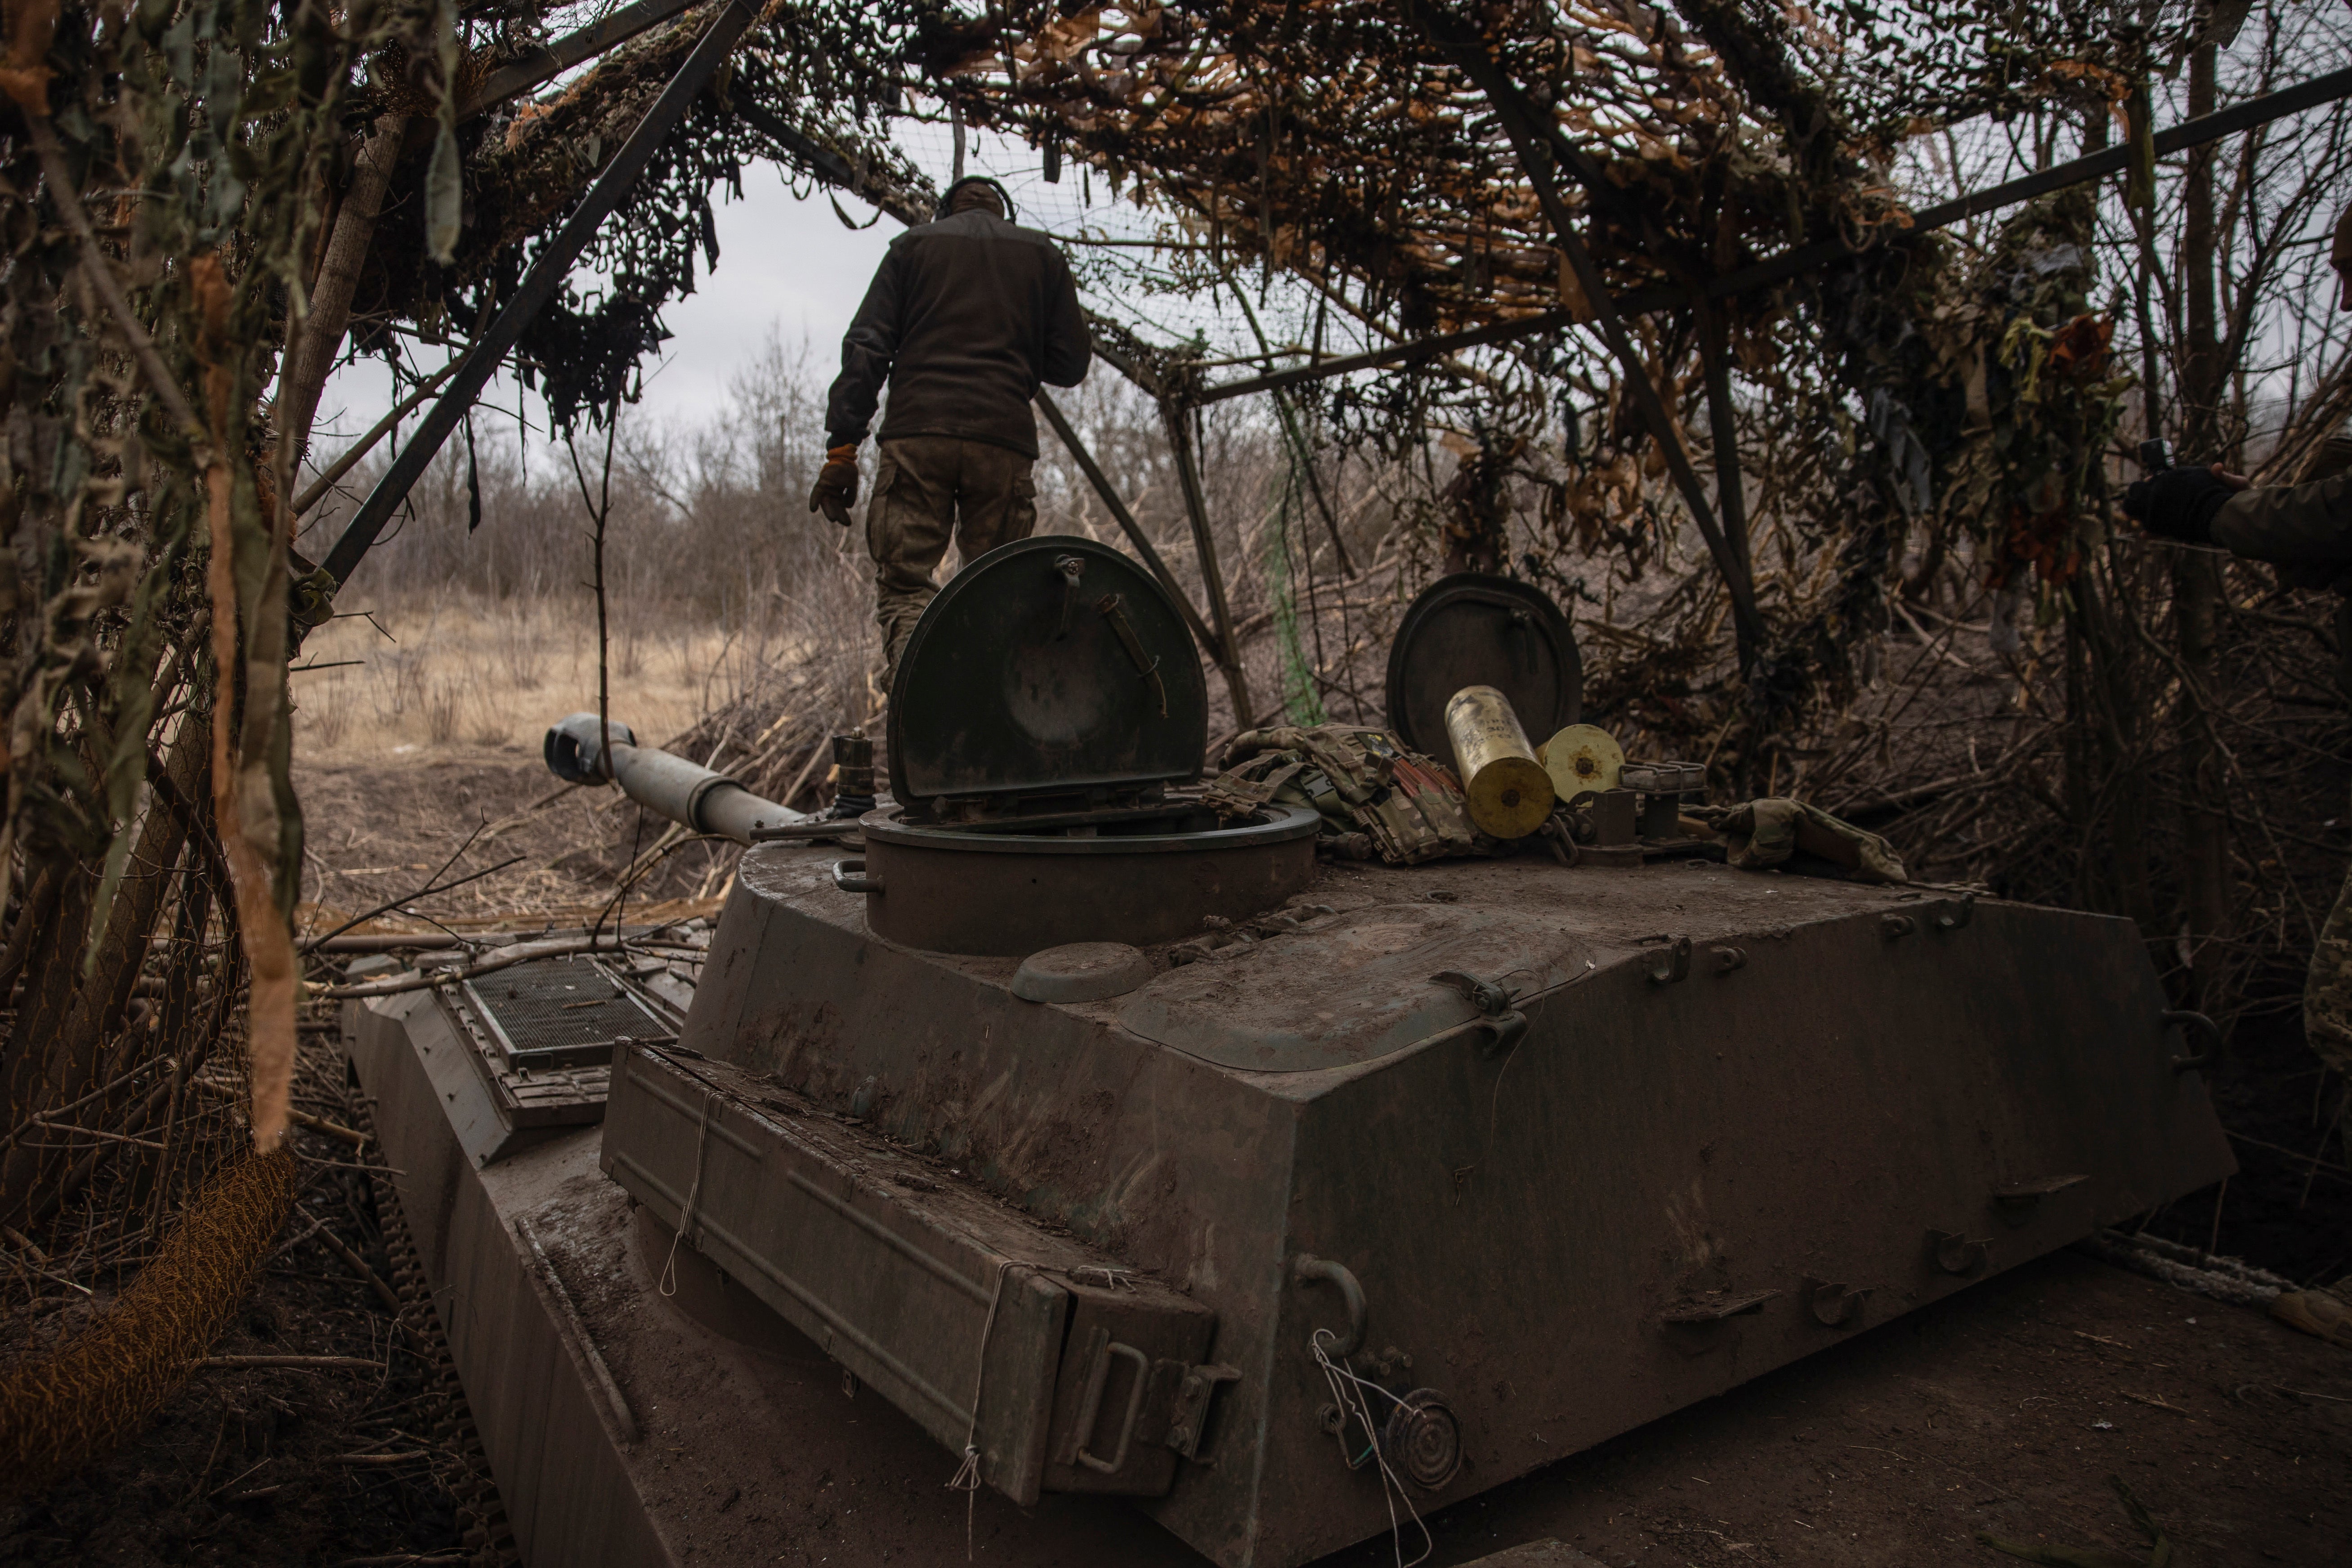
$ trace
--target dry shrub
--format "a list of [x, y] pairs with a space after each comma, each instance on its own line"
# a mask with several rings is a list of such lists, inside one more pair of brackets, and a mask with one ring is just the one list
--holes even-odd
[[428, 739], [436, 745], [448, 743], [456, 737], [463, 702], [463, 683], [458, 678], [435, 678], [426, 682], [422, 697], [423, 710]]
[[351, 705], [344, 681], [331, 679], [310, 690], [309, 700], [299, 703], [298, 712], [320, 744], [330, 749], [339, 746], [350, 732]]
[[513, 691], [531, 691], [541, 688], [545, 650], [526, 600], [505, 605], [494, 618], [494, 654], [500, 681]]

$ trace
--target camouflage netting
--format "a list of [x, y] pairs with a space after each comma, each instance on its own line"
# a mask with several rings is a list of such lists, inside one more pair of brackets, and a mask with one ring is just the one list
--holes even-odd
[[[1, 1438], [9, 1453], [72, 1461], [120, 1439], [167, 1397], [248, 1288], [285, 1205], [287, 1159], [278, 1156], [183, 1211], [201, 1178], [224, 1161], [276, 1147], [287, 1124], [298, 981], [289, 919], [302, 853], [300, 821], [289, 778], [287, 658], [298, 635], [282, 508], [291, 455], [260, 411], [320, 225], [314, 195], [341, 142], [341, 90], [361, 58], [419, 26], [419, 16], [376, 12], [341, 24], [322, 9], [195, 0], [91, 7], [28, 0], [9, 5], [0, 103], [0, 697], [8, 711], [0, 858], [8, 1030], [0, 1044], [0, 1222], [9, 1241], [7, 1349], [16, 1355]], [[58, 1326], [131, 1271], [137, 1280], [96, 1326], [53, 1344]]]
[[[1360, 346], [1583, 309], [1500, 114], [1463, 67], [1474, 43], [1555, 127], [1559, 188], [1701, 472], [1738, 472], [1765, 635], [1745, 668], [1735, 656], [1725, 589], [1614, 361], [1578, 325], [1259, 400], [1253, 413], [1282, 452], [1267, 493], [1233, 490], [1219, 519], [1252, 685], [1294, 719], [1376, 719], [1385, 633], [1400, 603], [1442, 568], [1489, 563], [1543, 584], [1572, 606], [1587, 646], [1588, 709], [1638, 751], [1702, 760], [1729, 791], [1801, 790], [1870, 819], [1930, 875], [2135, 915], [2184, 988], [2215, 1007], [2280, 1007], [2339, 868], [2346, 724], [2325, 604], [2284, 595], [2268, 573], [2165, 552], [2117, 526], [2114, 505], [2143, 435], [2284, 479], [2352, 409], [2344, 332], [2329, 321], [2323, 231], [2352, 192], [2342, 106], [1944, 232], [1910, 232], [1910, 208], [2320, 74], [2341, 58], [2341, 18], [2291, 6], [2018, 8], [1937, 5], [1801, 11], [1737, 3], [1426, 5], [1298, 3], [917, 8], [904, 58], [920, 95], [875, 112], [1010, 130], [1061, 176], [1130, 201], [1159, 250], [1075, 250], [1122, 372], [1180, 405], [1224, 379]], [[1837, 238], [1853, 250], [1701, 313], [1691, 287], [1750, 262]], [[756, 695], [694, 733], [691, 745], [762, 728], [781, 709]], [[1189, 584], [1202, 583], [1181, 535], [1161, 537]]]

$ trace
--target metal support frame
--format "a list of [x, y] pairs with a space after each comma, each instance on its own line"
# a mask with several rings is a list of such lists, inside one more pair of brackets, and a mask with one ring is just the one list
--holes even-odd
[[[1296, 469], [1304, 474], [1313, 502], [1325, 523], [1341, 573], [1353, 576], [1355, 568], [1342, 537], [1338, 518], [1326, 495], [1291, 399], [1279, 390], [1273, 395], [1272, 401], [1290, 447]], [[1269, 351], [1270, 345], [1244, 291], [1228, 277], [1227, 283], [1262, 351]]]
[[1283, 390], [1295, 385], [1364, 370], [1416, 363], [1439, 357], [1461, 349], [1492, 344], [1562, 331], [1575, 324], [1575, 315], [1564, 310], [1555, 310], [1349, 355], [1328, 358], [1306, 365], [1202, 388], [1192, 400], [1200, 406], [1234, 397]]
[[1248, 693], [1245, 673], [1210, 526], [1206, 501], [1188, 426], [1192, 410], [1163, 395], [1160, 406], [1177, 468], [1180, 485], [1223, 655], [1219, 661], [1234, 701], [1237, 730], [1254, 726], [1257, 716]]
[[700, 39], [627, 139], [529, 269], [519, 289], [467, 352], [461, 367], [322, 563], [340, 585], [350, 576], [523, 332], [553, 296], [602, 224], [634, 187], [663, 140], [674, 130], [758, 16], [751, 0], [723, 0]]
[[1720, 526], [1684, 444], [1680, 429], [1625, 329], [1605, 279], [1584, 244], [1553, 177], [1556, 151], [1521, 89], [1507, 76], [1479, 37], [1454, 36], [1459, 23], [1423, 11], [1420, 23], [1433, 43], [1455, 59], [1493, 106], [1578, 281], [1596, 328], [1619, 363], [1628, 388], [1729, 590], [1740, 668], [1750, 669], [1766, 637], [1742, 549], [1735, 549]]
[[850, 161], [787, 124], [782, 118], [750, 101], [740, 101], [731, 106], [740, 120], [790, 151], [814, 176], [866, 201], [902, 224], [910, 227], [931, 220], [930, 209], [866, 172], [863, 174]]
[[[2216, 112], [2192, 119], [2154, 135], [2154, 152], [2159, 158], [2204, 144], [2352, 95], [2352, 68], [2347, 68]], [[1897, 235], [1907, 236], [1936, 230], [1992, 210], [2125, 171], [2130, 160], [2130, 144], [2123, 143], [1999, 185], [1921, 209]], [[1840, 238], [1808, 245], [1708, 281], [1700, 291], [1708, 299], [1726, 298], [1791, 278], [1853, 254], [1857, 247]], [[1628, 309], [1654, 309], [1643, 293], [1628, 299]], [[1675, 290], [1659, 304], [1681, 302], [1689, 291]]]

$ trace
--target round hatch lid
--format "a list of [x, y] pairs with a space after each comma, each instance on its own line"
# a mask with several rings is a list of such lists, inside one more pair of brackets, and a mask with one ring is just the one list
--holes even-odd
[[1581, 717], [1581, 665], [1570, 624], [1549, 597], [1528, 583], [1486, 574], [1455, 574], [1433, 582], [1405, 609], [1391, 645], [1385, 684], [1388, 725], [1407, 749], [1450, 761], [1451, 752], [1444, 720], [1446, 702], [1465, 687], [1486, 684], [1503, 692], [1529, 736], [1547, 736]]
[[1143, 788], [1197, 778], [1204, 763], [1208, 694], [1191, 636], [1175, 605], [1145, 567], [1115, 549], [1078, 536], [1041, 536], [1005, 544], [968, 563], [932, 599], [911, 635], [894, 678], [886, 729], [892, 793], [909, 812], [929, 814], [943, 801], [1003, 805], [1025, 797], [1089, 796], [1104, 803]]

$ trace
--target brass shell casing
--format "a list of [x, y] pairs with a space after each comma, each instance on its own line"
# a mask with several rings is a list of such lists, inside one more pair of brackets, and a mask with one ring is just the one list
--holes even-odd
[[1581, 795], [1619, 789], [1624, 754], [1614, 739], [1595, 725], [1579, 723], [1566, 727], [1549, 740], [1536, 753], [1550, 777], [1557, 798], [1572, 805]]
[[1491, 686], [1473, 685], [1455, 693], [1447, 703], [1444, 720], [1474, 825], [1495, 838], [1516, 839], [1534, 833], [1549, 816], [1555, 799], [1551, 777], [1538, 762], [1507, 697]]

